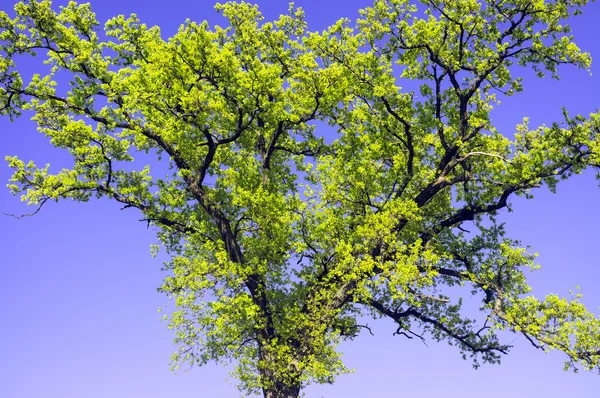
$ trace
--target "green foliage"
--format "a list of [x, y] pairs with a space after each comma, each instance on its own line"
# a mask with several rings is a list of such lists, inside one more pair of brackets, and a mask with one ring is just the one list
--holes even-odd
[[[241, 389], [249, 394], [263, 390], [268, 397], [295, 396], [308, 382], [328, 383], [346, 371], [336, 347], [341, 340], [354, 338], [364, 327], [357, 322], [367, 315], [392, 318], [398, 325], [397, 333], [407, 336], [425, 333], [455, 345], [478, 366], [482, 362], [497, 363], [510, 346], [500, 342], [496, 332], [503, 328], [524, 334], [535, 347], [564, 351], [568, 367], [600, 370], [600, 322], [575, 298], [569, 301], [552, 295], [541, 301], [531, 296], [523, 271], [536, 267], [533, 254], [505, 235], [503, 225], [496, 221], [496, 212], [508, 208], [511, 195], [531, 196], [531, 190], [544, 185], [554, 190], [558, 181], [600, 164], [600, 115], [570, 117], [565, 110], [563, 122], [531, 129], [526, 118], [512, 141], [494, 128], [490, 115], [498, 96], [511, 96], [523, 89], [514, 64], [557, 78], [560, 63], [589, 69], [591, 58], [574, 44], [566, 20], [587, 4], [587, 0], [530, 1], [424, 0], [418, 5], [406, 0], [377, 0], [354, 25], [344, 18], [322, 33], [308, 32], [302, 10], [293, 7], [276, 21], [266, 23], [256, 7], [244, 2], [219, 4], [215, 7], [230, 23], [225, 28], [187, 20], [170, 40], [163, 40], [157, 27], [148, 28], [135, 17], [118, 16], [106, 22], [103, 34], [89, 5], [72, 3], [56, 12], [48, 0], [17, 3], [14, 18], [0, 11], [0, 113], [14, 119], [27, 111], [54, 146], [69, 150], [75, 164], [55, 174], [15, 157], [6, 157], [14, 172], [9, 189], [33, 206], [68, 198], [81, 201], [104, 195], [140, 212], [156, 229], [161, 244], [171, 256], [162, 290], [173, 298], [177, 308], [168, 319], [178, 347], [173, 365], [235, 360]], [[463, 316], [460, 300], [450, 300], [448, 287], [461, 286], [480, 301], [484, 323]], [[16, 65], [16, 57], [45, 53], [46, 75], [36, 74], [26, 83]], [[157, 173], [133, 157], [156, 156]], [[421, 86], [418, 93], [402, 90], [400, 83], [411, 79]], [[334, 139], [319, 132], [327, 121], [336, 131]], [[471, 223], [471, 234], [460, 226]]]

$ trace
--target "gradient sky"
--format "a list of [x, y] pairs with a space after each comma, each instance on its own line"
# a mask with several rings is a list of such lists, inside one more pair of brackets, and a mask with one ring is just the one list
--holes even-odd
[[[0, 215], [0, 301], [4, 308], [0, 317], [0, 398], [239, 397], [225, 367], [212, 365], [175, 374], [169, 370], [169, 356], [173, 349], [170, 333], [160, 319], [157, 308], [166, 304], [167, 298], [155, 291], [162, 281], [161, 259], [151, 259], [148, 246], [156, 240], [134, 211], [119, 211], [120, 206], [107, 200], [94, 200], [88, 203], [50, 203], [35, 217], [18, 220]], [[600, 394], [600, 377], [590, 373], [573, 374], [562, 371], [563, 356], [559, 353], [545, 354], [532, 348], [522, 337], [508, 335], [515, 346], [500, 366], [485, 365], [476, 371], [448, 344], [391, 337], [395, 327], [389, 322], [372, 323], [376, 337], [365, 334], [342, 347], [347, 365], [357, 372], [340, 377], [333, 386], [313, 386], [305, 391], [308, 397], [459, 397], [468, 396], [503, 397], [562, 397], [597, 398]], [[513, 200], [515, 212], [504, 215], [510, 236], [520, 239], [540, 253], [541, 270], [530, 275], [535, 295], [542, 296], [550, 292], [564, 295], [580, 284], [586, 305], [593, 311], [600, 306], [600, 188], [590, 172], [560, 184], [557, 196], [541, 189], [533, 201]], [[525, 79], [525, 92], [505, 101], [494, 113], [495, 123], [509, 136], [523, 116], [530, 116], [533, 125], [560, 120], [560, 107], [565, 106], [573, 113], [588, 114], [600, 106], [600, 61], [592, 66], [593, 76], [574, 68], [561, 68], [561, 81]], [[90, 0], [101, 22], [114, 15], [135, 13], [148, 25], [160, 25], [164, 37], [171, 36], [186, 18], [225, 25], [225, 20], [212, 10], [213, 1], [194, 0], [145, 1], [141, 0]], [[59, 167], [69, 162], [64, 152], [53, 148], [26, 117], [12, 124], [2, 117], [0, 121], [0, 156], [14, 155]], [[342, 16], [355, 17], [359, 8], [370, 5], [370, 0], [297, 0], [296, 5], [305, 8], [310, 30], [321, 30]], [[600, 57], [600, 4], [589, 5], [584, 15], [572, 21], [573, 32], [580, 47]], [[0, 213], [25, 213], [30, 211], [4, 188], [0, 188]], [[288, 10], [286, 0], [255, 0], [269, 20]], [[0, 182], [5, 183], [11, 174], [7, 166], [0, 166]], [[15, 1], [0, 0], [0, 10], [9, 11]]]

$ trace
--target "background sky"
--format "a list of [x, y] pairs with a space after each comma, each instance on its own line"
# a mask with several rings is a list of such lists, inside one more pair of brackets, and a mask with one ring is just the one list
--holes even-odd
[[[148, 246], [156, 240], [134, 211], [119, 211], [120, 206], [107, 200], [93, 200], [88, 203], [61, 202], [48, 204], [37, 216], [20, 220], [0, 215], [0, 398], [21, 398], [222, 397], [237, 397], [239, 393], [228, 377], [228, 368], [211, 365], [173, 374], [169, 369], [172, 336], [160, 319], [157, 308], [165, 305], [168, 299], [155, 291], [163, 277], [160, 257], [152, 260]], [[305, 391], [308, 397], [460, 397], [480, 394], [487, 397], [560, 397], [597, 398], [600, 393], [600, 376], [584, 372], [577, 374], [562, 371], [563, 356], [559, 353], [545, 354], [532, 348], [522, 337], [509, 336], [515, 347], [499, 366], [485, 365], [477, 371], [460, 358], [458, 351], [444, 343], [428, 342], [428, 348], [419, 341], [392, 336], [393, 324], [382, 322], [374, 324], [375, 337], [365, 334], [342, 347], [347, 365], [357, 373], [340, 377], [333, 386], [313, 386]], [[600, 306], [600, 190], [591, 172], [560, 184], [556, 195], [540, 190], [533, 201], [513, 200], [515, 212], [504, 215], [510, 236], [521, 239], [539, 253], [543, 269], [530, 275], [534, 295], [541, 296], [551, 292], [564, 295], [580, 284], [586, 305], [594, 311]], [[523, 116], [530, 116], [532, 125], [560, 120], [560, 108], [565, 105], [573, 113], [588, 114], [600, 106], [600, 62], [593, 64], [592, 75], [573, 68], [561, 68], [561, 81], [525, 79], [525, 92], [506, 100], [494, 114], [496, 124], [510, 136]], [[225, 20], [212, 10], [213, 1], [194, 0], [145, 1], [139, 0], [90, 0], [101, 22], [115, 15], [135, 12], [147, 25], [160, 25], [164, 37], [171, 36], [186, 18], [225, 25]], [[0, 119], [0, 155], [18, 155], [25, 160], [59, 165], [69, 158], [61, 151], [53, 148], [26, 117], [10, 124], [5, 118]], [[305, 8], [310, 30], [321, 30], [341, 17], [355, 17], [359, 8], [370, 5], [370, 0], [297, 0], [296, 5]], [[600, 4], [591, 4], [583, 15], [572, 21], [573, 32], [580, 47], [600, 57]], [[5, 189], [0, 187], [0, 213], [26, 213], [31, 211]], [[269, 20], [287, 11], [287, 1], [255, 0]], [[7, 166], [0, 165], [0, 183], [8, 182], [11, 173]], [[14, 1], [0, 0], [0, 10], [11, 11]]]

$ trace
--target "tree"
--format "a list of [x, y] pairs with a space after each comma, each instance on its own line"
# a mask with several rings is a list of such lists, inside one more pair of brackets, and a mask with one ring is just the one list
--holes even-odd
[[[164, 42], [157, 27], [149, 29], [136, 18], [119, 16], [106, 23], [103, 36], [90, 6], [72, 3], [56, 12], [48, 0], [17, 3], [14, 18], [0, 12], [0, 113], [13, 119], [28, 111], [54, 146], [70, 150], [75, 164], [57, 173], [13, 157], [6, 158], [14, 171], [10, 189], [39, 210], [47, 201], [65, 199], [82, 201], [105, 196], [141, 213], [171, 257], [162, 290], [175, 299], [177, 309], [169, 317], [178, 347], [173, 364], [235, 360], [241, 391], [272, 397], [296, 397], [309, 382], [327, 383], [346, 370], [335, 347], [370, 327], [359, 322], [367, 316], [392, 318], [400, 336], [448, 340], [477, 366], [482, 362], [497, 363], [510, 348], [498, 335], [504, 329], [523, 334], [535, 348], [563, 350], [568, 368], [600, 370], [600, 321], [585, 309], [578, 294], [570, 300], [551, 295], [540, 301], [531, 295], [523, 270], [537, 267], [534, 254], [506, 236], [497, 212], [509, 209], [512, 195], [531, 197], [531, 190], [545, 185], [553, 191], [560, 180], [600, 164], [600, 116], [563, 116], [563, 122], [531, 129], [525, 119], [511, 140], [493, 127], [490, 113], [498, 97], [509, 97], [522, 90], [517, 66], [531, 68], [540, 76], [557, 77], [560, 63], [588, 69], [591, 58], [573, 43], [566, 20], [587, 4], [586, 0], [523, 1], [425, 0], [420, 11], [408, 0], [377, 0], [354, 25], [344, 18], [323, 33], [308, 32], [301, 9], [294, 8], [274, 22], [265, 22], [257, 8], [246, 3], [226, 3], [216, 7], [230, 21], [227, 29], [187, 21], [175, 36]], [[25, 83], [15, 61], [19, 56], [46, 53], [48, 69]], [[461, 311], [462, 294], [481, 302], [482, 320], [472, 320]], [[320, 132], [324, 121], [336, 129], [335, 137]], [[410, 80], [420, 90], [407, 92], [398, 85]], [[146, 166], [148, 154], [158, 159]]]

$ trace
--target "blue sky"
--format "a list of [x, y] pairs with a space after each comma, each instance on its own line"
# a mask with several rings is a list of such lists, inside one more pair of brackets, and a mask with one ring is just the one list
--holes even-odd
[[[169, 369], [172, 336], [160, 319], [157, 308], [165, 305], [167, 298], [155, 291], [163, 277], [160, 258], [152, 260], [148, 247], [156, 238], [133, 211], [119, 211], [120, 205], [104, 200], [82, 203], [64, 202], [48, 205], [35, 217], [18, 220], [0, 215], [0, 302], [4, 307], [0, 323], [0, 398], [107, 398], [134, 397], [155, 398], [171, 396], [202, 397], [238, 397], [233, 381], [227, 381], [228, 368], [212, 365], [174, 374]], [[561, 353], [545, 354], [532, 348], [523, 338], [508, 336], [515, 346], [499, 367], [486, 365], [476, 371], [460, 357], [457, 350], [443, 343], [429, 342], [427, 347], [418, 341], [393, 336], [394, 326], [384, 322], [375, 324], [375, 337], [365, 334], [342, 347], [347, 365], [357, 373], [340, 377], [334, 385], [307, 388], [307, 397], [413, 397], [483, 395], [487, 397], [561, 397], [596, 398], [600, 389], [600, 376], [583, 372], [576, 374], [563, 372]], [[535, 295], [542, 296], [550, 292], [567, 295], [569, 290], [580, 284], [587, 305], [593, 310], [600, 306], [600, 190], [591, 172], [560, 184], [556, 196], [540, 189], [533, 201], [514, 200], [514, 212], [503, 216], [511, 237], [520, 239], [540, 253], [541, 270], [530, 275]], [[561, 81], [531, 78], [525, 81], [525, 92], [507, 100], [493, 113], [497, 124], [509, 136], [523, 116], [530, 116], [532, 124], [560, 120], [560, 107], [565, 106], [573, 113], [587, 114], [600, 107], [600, 62], [592, 65], [592, 75], [573, 68], [561, 68]], [[212, 1], [172, 0], [168, 2], [133, 0], [90, 0], [101, 21], [118, 14], [136, 13], [148, 25], [161, 25], [164, 37], [171, 35], [186, 18], [224, 24], [224, 20], [212, 10]], [[63, 152], [53, 148], [26, 117], [10, 124], [5, 118], [0, 119], [0, 153], [57, 165], [68, 159]], [[358, 9], [369, 5], [369, 0], [299, 0], [295, 3], [305, 9], [310, 29], [320, 30], [342, 16], [356, 17]], [[579, 46], [600, 58], [600, 5], [593, 4], [571, 24]], [[0, 213], [24, 213], [30, 211], [5, 189], [0, 189]], [[256, 0], [268, 19], [287, 11], [287, 1]], [[0, 166], [0, 182], [9, 180], [10, 169]], [[0, 0], [0, 10], [8, 11], [15, 2]]]

